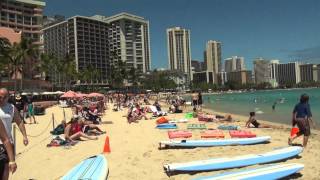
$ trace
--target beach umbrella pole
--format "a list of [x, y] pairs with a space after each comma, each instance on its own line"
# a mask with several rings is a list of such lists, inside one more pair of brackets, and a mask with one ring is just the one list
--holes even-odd
[[52, 119], [53, 131], [55, 127], [54, 120], [54, 114], [52, 112]]
[[66, 119], [65, 110], [63, 108], [63, 113], [64, 121], [66, 121]]

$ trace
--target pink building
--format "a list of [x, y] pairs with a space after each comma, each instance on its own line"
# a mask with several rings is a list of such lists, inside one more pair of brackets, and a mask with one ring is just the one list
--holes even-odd
[[15, 43], [19, 43], [21, 40], [21, 31], [19, 32], [15, 32], [13, 29], [5, 27], [0, 27], [0, 38], [4, 38], [8, 39], [11, 44]]

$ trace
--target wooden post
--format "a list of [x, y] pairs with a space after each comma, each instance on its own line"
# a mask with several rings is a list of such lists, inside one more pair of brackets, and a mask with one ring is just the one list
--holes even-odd
[[55, 128], [55, 126], [54, 121], [55, 123], [54, 118], [54, 114], [52, 112], [52, 119], [53, 131]]
[[16, 126], [14, 123], [13, 128], [13, 140], [14, 142], [13, 141], [14, 145], [14, 155], [16, 155]]
[[66, 121], [66, 117], [64, 107], [63, 109], [63, 113], [64, 121]]

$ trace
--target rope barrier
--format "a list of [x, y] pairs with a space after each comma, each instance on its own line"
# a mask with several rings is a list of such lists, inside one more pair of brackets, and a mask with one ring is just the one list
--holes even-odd
[[29, 135], [27, 134], [28, 137], [32, 137], [33, 138], [38, 137], [45, 133], [49, 127], [51, 123], [52, 122], [49, 122], [45, 129], [42, 131], [40, 131], [42, 132], [36, 135]]

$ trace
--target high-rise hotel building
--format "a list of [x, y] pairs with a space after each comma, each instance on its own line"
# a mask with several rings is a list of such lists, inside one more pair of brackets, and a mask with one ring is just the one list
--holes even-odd
[[244, 57], [233, 56], [230, 58], [228, 58], [224, 60], [225, 62], [225, 66], [224, 68], [225, 72], [239, 71], [244, 70], [245, 70], [245, 68]]
[[116, 15], [108, 17], [104, 19], [109, 25], [108, 37], [109, 39], [109, 49], [110, 53], [109, 56], [110, 60], [114, 63], [118, 59], [114, 56], [116, 52], [116, 55], [126, 62], [128, 68], [136, 68], [141, 73], [145, 73], [151, 69], [151, 56], [150, 43], [149, 26], [149, 22], [143, 18], [138, 16], [126, 13], [121, 13]]
[[262, 58], [257, 58], [253, 61], [254, 67], [254, 69], [255, 83], [258, 84], [266, 82], [270, 82], [270, 74], [271, 76], [270, 69], [270, 61]]
[[41, 29], [42, 29], [43, 8], [45, 7], [46, 3], [40, 0], [0, 0], [0, 27], [6, 27], [14, 29], [16, 31], [22, 31], [22, 37], [30, 39], [36, 44], [41, 44], [40, 37], [42, 33]]
[[213, 72], [214, 76], [214, 83], [217, 83], [218, 79], [218, 73], [221, 72], [222, 68], [221, 59], [221, 42], [211, 40], [209, 41], [208, 41], [206, 45], [206, 49], [204, 53], [204, 60], [206, 65], [207, 71], [212, 72]]
[[76, 67], [79, 72], [90, 66], [97, 70], [101, 78], [96, 83], [108, 83], [107, 80], [110, 75], [110, 70], [116, 63], [115, 61], [121, 60], [126, 63], [126, 66], [128, 70], [134, 67], [141, 73], [145, 73], [150, 70], [151, 65], [149, 31], [149, 23], [141, 17], [125, 13], [122, 13], [114, 16], [108, 17], [98, 15], [90, 17], [76, 16], [69, 18], [65, 21], [61, 22], [45, 28], [44, 31], [45, 52], [47, 53], [56, 55], [58, 58], [63, 59], [67, 54], [76, 60]]
[[188, 81], [192, 80], [191, 67], [191, 59], [190, 38], [190, 30], [185, 29], [178, 27], [175, 27], [167, 29], [167, 41], [168, 53], [169, 69], [172, 70], [177, 70], [183, 72], [187, 77], [187, 81]]

